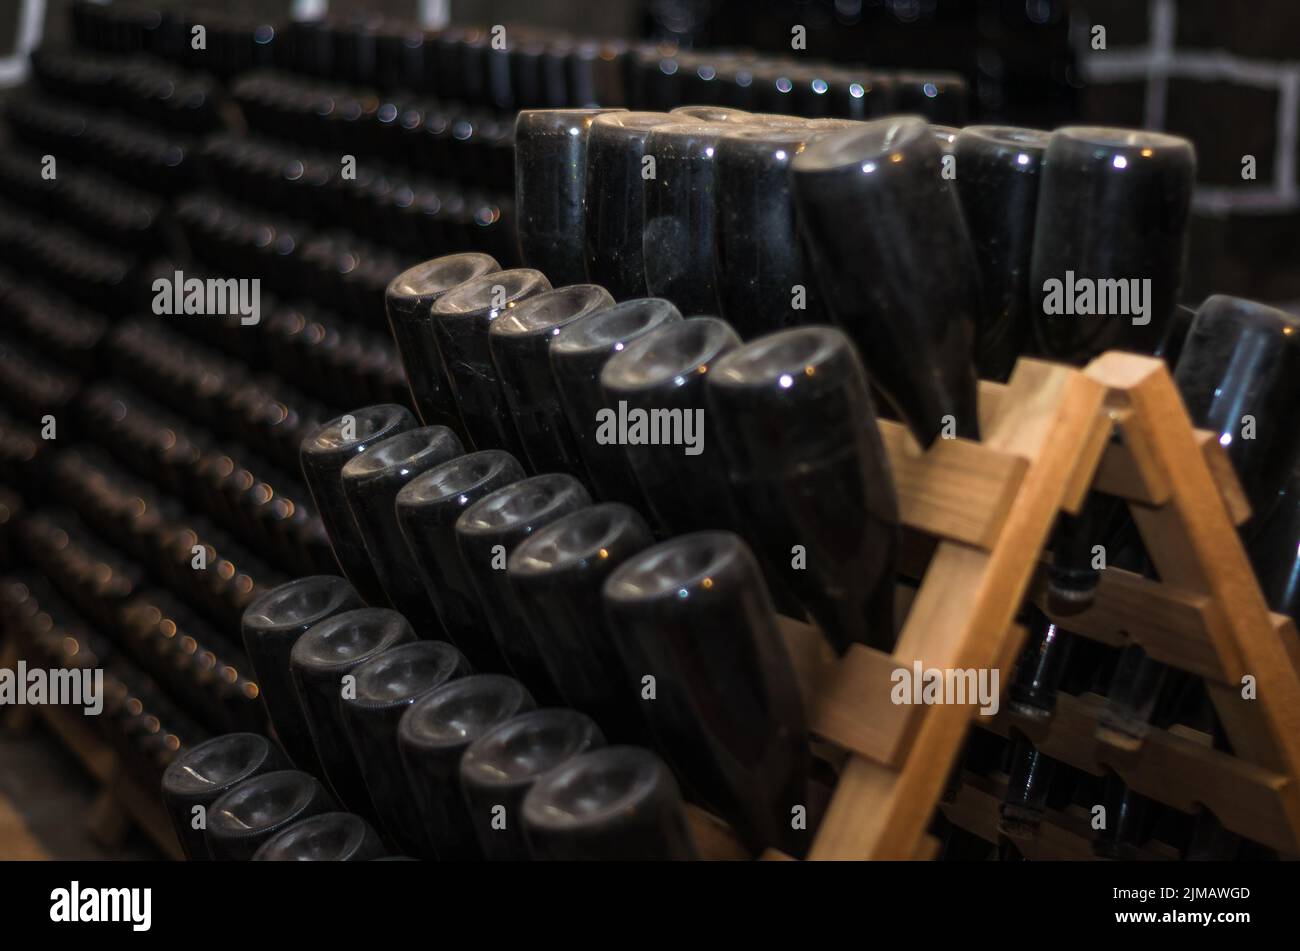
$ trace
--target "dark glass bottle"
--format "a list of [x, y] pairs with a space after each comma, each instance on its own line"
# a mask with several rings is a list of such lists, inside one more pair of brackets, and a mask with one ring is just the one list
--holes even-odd
[[407, 431], [374, 444], [343, 467], [341, 479], [349, 506], [374, 570], [394, 606], [410, 622], [418, 637], [435, 638], [443, 635], [441, 623], [417, 575], [410, 570], [409, 557], [396, 515], [395, 502], [398, 492], [416, 476], [463, 454], [461, 440], [446, 426], [431, 426]]
[[1248, 552], [1264, 594], [1272, 610], [1287, 615], [1300, 625], [1300, 466], [1298, 466], [1281, 492], [1270, 516], [1250, 543]]
[[667, 412], [675, 437], [659, 443], [647, 433], [647, 441], [623, 446], [627, 460], [661, 536], [728, 526], [729, 486], [721, 449], [705, 408], [705, 383], [718, 359], [741, 345], [740, 337], [725, 321], [711, 317], [697, 317], [664, 325], [659, 331], [638, 338], [607, 360], [599, 378], [607, 408], [624, 405], [652, 420], [657, 412]]
[[577, 861], [677, 861], [698, 859], [676, 780], [661, 759], [647, 749], [616, 745], [582, 754], [539, 779], [523, 799], [522, 820], [530, 854], [534, 860]]
[[467, 660], [453, 645], [440, 641], [422, 641], [400, 645], [376, 655], [355, 669], [355, 691], [342, 699], [343, 718], [355, 756], [382, 829], [402, 852], [418, 850], [422, 842], [421, 819], [411, 800], [397, 742], [398, 723], [410, 705], [446, 683], [471, 672]]
[[961, 125], [965, 123], [969, 90], [966, 81], [960, 74], [948, 72], [930, 72], [924, 73], [898, 72], [893, 78], [895, 90], [893, 108], [900, 113], [916, 113], [926, 116], [931, 122]]
[[1029, 610], [1030, 616], [1029, 635], [1010, 684], [1009, 693], [1012, 709], [1017, 713], [1038, 719], [1050, 718], [1054, 711], [1058, 688], [1070, 660], [1074, 635], [1061, 629], [1037, 608], [1030, 605]]
[[1216, 294], [1202, 304], [1185, 340], [1174, 377], [1194, 425], [1219, 432], [1219, 441], [1227, 453], [1253, 509], [1251, 522], [1240, 530], [1248, 538], [1268, 520], [1287, 481], [1300, 461], [1300, 338], [1300, 318], [1257, 302]]
[[734, 108], [748, 110], [759, 108], [758, 93], [754, 83], [754, 72], [755, 62], [753, 57], [740, 56], [717, 63], [714, 80], [720, 87], [715, 97], [719, 103]]
[[797, 69], [791, 77], [793, 84], [793, 113], [811, 119], [831, 116], [833, 106], [829, 81], [834, 72], [831, 67], [824, 65], [814, 65]]
[[[1186, 139], [1154, 132], [1092, 127], [1066, 127], [1051, 133], [1040, 182], [1030, 282], [1030, 312], [1038, 350], [1047, 357], [1080, 365], [1112, 348], [1152, 354], [1160, 343], [1175, 306], [1183, 272], [1185, 242], [1195, 170], [1195, 150]], [[1107, 287], [1130, 292], [1114, 295], [1101, 314], [1100, 299]], [[1142, 296], [1142, 308], [1135, 307], [1134, 289]]]
[[558, 471], [585, 478], [581, 457], [563, 410], [548, 356], [551, 341], [566, 326], [592, 313], [612, 306], [615, 300], [604, 288], [590, 284], [576, 284], [541, 293], [528, 299], [493, 321], [489, 333], [489, 348], [508, 407], [532, 471], [542, 473]]
[[461, 513], [478, 499], [526, 477], [515, 457], [497, 449], [463, 455], [422, 474], [402, 488], [396, 497], [395, 510], [408, 549], [447, 635], [469, 660], [474, 669], [485, 672], [507, 670], [506, 662], [493, 640], [480, 600], [456, 544], [454, 526]]
[[895, 111], [892, 107], [895, 85], [892, 77], [884, 74], [845, 69], [833, 71], [827, 79], [831, 115], [845, 119], [860, 121], [871, 119]]
[[608, 289], [616, 300], [645, 297], [647, 293], [642, 237], [646, 222], [643, 188], [647, 135], [655, 128], [685, 121], [679, 116], [650, 112], [615, 112], [596, 117], [589, 127], [587, 149], [585, 250], [587, 279]]
[[374, 606], [386, 606], [388, 601], [366, 551], [363, 538], [355, 523], [342, 486], [341, 471], [347, 461], [384, 439], [417, 427], [416, 418], [405, 408], [390, 403], [362, 408], [335, 418], [321, 426], [303, 440], [300, 452], [301, 467], [316, 507], [325, 525], [337, 560], [348, 580], [367, 603]]
[[1231, 861], [1237, 859], [1242, 849], [1243, 841], [1241, 837], [1225, 828], [1213, 813], [1204, 808], [1198, 808], [1195, 814], [1192, 833], [1180, 857], [1184, 861]]
[[379, 836], [366, 820], [357, 815], [341, 812], [327, 812], [296, 822], [278, 833], [261, 845], [251, 858], [256, 861], [365, 861], [385, 857], [385, 848]]
[[422, 421], [427, 425], [445, 425], [457, 430], [462, 437], [460, 415], [440, 357], [433, 327], [432, 305], [450, 290], [472, 279], [501, 270], [498, 262], [488, 254], [470, 252], [447, 255], [424, 262], [401, 273], [388, 286], [385, 296], [385, 305], [393, 337], [400, 353], [412, 399]]
[[494, 727], [475, 740], [466, 751], [460, 763], [460, 783], [468, 810], [469, 819], [485, 858], [498, 861], [517, 861], [530, 859], [524, 832], [522, 805], [525, 795], [541, 777], [589, 750], [604, 746], [605, 741], [600, 729], [590, 717], [575, 710], [552, 708], [524, 713]]
[[961, 130], [952, 126], [930, 124], [930, 132], [944, 154], [949, 156], [954, 154], [957, 138]]
[[653, 161], [653, 174], [643, 177], [644, 207], [643, 256], [647, 294], [672, 301], [679, 309], [688, 314], [718, 313], [713, 262], [716, 232], [714, 206], [716, 164], [714, 158], [719, 143], [734, 123], [710, 123], [682, 120], [651, 129], [645, 139], [645, 156]]
[[981, 301], [976, 330], [976, 365], [979, 377], [1006, 382], [1018, 357], [1026, 350], [1027, 333], [1031, 325], [1029, 282], [1039, 184], [1049, 133], [1028, 129], [999, 126], [970, 126], [961, 131], [954, 144], [956, 186], [979, 268]]
[[628, 679], [613, 644], [603, 609], [601, 590], [606, 577], [625, 560], [654, 542], [648, 525], [634, 510], [618, 503], [605, 503], [574, 512], [544, 527], [519, 544], [508, 561], [508, 579], [527, 621], [527, 629], [557, 689], [569, 705], [590, 715], [619, 743], [640, 739], [644, 734], [635, 685]]
[[752, 64], [753, 83], [757, 99], [756, 108], [763, 113], [795, 114], [798, 107], [796, 103], [794, 77], [797, 66], [791, 59], [774, 57], [766, 57]]
[[1161, 342], [1154, 355], [1164, 359], [1171, 372], [1176, 368], [1196, 313], [1194, 309], [1184, 304], [1179, 304], [1175, 309]]
[[718, 105], [684, 105], [670, 110], [669, 114], [697, 122], [713, 124], [720, 123], [731, 123], [740, 126], [762, 121], [763, 116], [744, 110]]
[[[204, 835], [204, 829], [213, 805], [224, 794], [254, 776], [287, 769], [289, 764], [279, 749], [263, 736], [251, 733], [231, 733], [213, 738], [183, 751], [164, 771], [162, 782], [163, 802], [186, 857], [189, 861], [207, 861], [211, 859]], [[195, 828], [195, 820], [201, 818], [200, 828]]]
[[390, 648], [415, 640], [414, 631], [402, 616], [391, 610], [368, 608], [335, 615], [310, 629], [295, 643], [290, 656], [291, 672], [325, 776], [340, 801], [351, 811], [368, 817], [374, 814], [365, 783], [348, 738], [342, 712], [342, 698], [345, 688], [344, 677], [355, 673], [357, 667]]
[[459, 765], [464, 752], [477, 738], [495, 726], [536, 708], [528, 691], [514, 679], [498, 674], [477, 674], [450, 682], [412, 704], [398, 721], [398, 744], [407, 776], [413, 806], [421, 816], [424, 839], [415, 853], [423, 858], [459, 861], [482, 859], [460, 788]]
[[795, 325], [824, 322], [819, 290], [812, 278], [796, 220], [791, 181], [791, 164], [816, 131], [768, 127], [739, 129], [723, 137], [716, 146], [714, 192], [717, 242], [714, 265], [720, 312], [746, 338]]
[[301, 820], [338, 809], [332, 796], [316, 778], [302, 771], [285, 770], [260, 774], [239, 784], [216, 800], [209, 812], [205, 837], [212, 859], [218, 861], [245, 861], [251, 859], [258, 848], [282, 830]]
[[1104, 784], [1105, 825], [1098, 833], [1093, 845], [1093, 853], [1099, 857], [1113, 860], [1132, 861], [1137, 860], [1142, 846], [1150, 837], [1155, 817], [1152, 801], [1129, 788], [1117, 774], [1109, 771]]
[[809, 145], [793, 162], [796, 201], [827, 311], [855, 340], [874, 377], [923, 447], [927, 447], [947, 429], [964, 438], [979, 438], [973, 358], [974, 329], [979, 303], [977, 264], [955, 189], [942, 175], [943, 152], [926, 123], [914, 117], [895, 117], [865, 123], [859, 128], [823, 135]]
[[620, 40], [580, 40], [575, 42], [566, 57], [566, 75], [570, 104], [589, 108], [600, 105], [615, 107], [623, 106], [626, 102], [624, 61], [628, 58], [627, 44]]
[[816, 620], [832, 646], [841, 654], [855, 641], [889, 650], [893, 643], [893, 590], [898, 544], [898, 514], [888, 462], [880, 438], [866, 377], [853, 345], [843, 333], [827, 326], [786, 330], [755, 340], [721, 358], [707, 377], [706, 394], [731, 482], [733, 506], [741, 528], [764, 564], [767, 576], [793, 595]]
[[540, 270], [556, 285], [582, 284], [586, 279], [585, 205], [587, 156], [587, 133], [595, 116], [620, 109], [527, 109], [518, 113], [515, 125], [515, 199], [521, 259], [525, 266]]
[[493, 273], [468, 281], [444, 295], [433, 305], [432, 316], [437, 342], [464, 426], [476, 450], [503, 449], [517, 456], [523, 453], [492, 361], [488, 338], [491, 323], [524, 300], [551, 289], [550, 283], [542, 273], [531, 269], [513, 269]]
[[522, 480], [483, 497], [463, 512], [453, 528], [463, 563], [477, 593], [496, 644], [512, 672], [544, 707], [558, 703], [560, 696], [541, 657], [536, 642], [528, 632], [527, 619], [510, 586], [506, 572], [509, 554], [524, 540], [555, 520], [592, 503], [586, 488], [573, 477], [555, 472]]
[[1170, 672], [1169, 666], [1150, 658], [1138, 644], [1131, 644], [1122, 650], [1116, 669], [1109, 686], [1106, 703], [1099, 717], [1097, 732], [1110, 745], [1135, 752], [1148, 734]]
[[1011, 757], [1007, 792], [1000, 806], [998, 825], [999, 833], [1014, 840], [1036, 838], [1039, 828], [1048, 808], [1061, 765], [1058, 761], [1042, 753], [1025, 736], [1017, 734]]
[[1095, 547], [1109, 541], [1106, 528], [1124, 514], [1121, 500], [1092, 492], [1087, 497], [1083, 508], [1077, 516], [1063, 513], [1058, 517], [1050, 545], [1053, 556], [1052, 564], [1048, 566], [1046, 592], [1050, 608], [1055, 614], [1070, 615], [1081, 613], [1093, 604], [1100, 578]]
[[593, 313], [564, 327], [554, 339], [549, 350], [550, 364], [570, 429], [575, 438], [595, 495], [602, 500], [623, 502], [639, 508], [644, 507], [622, 446], [618, 444], [617, 419], [612, 426], [607, 419], [614, 408], [608, 407], [600, 387], [600, 374], [609, 357], [628, 346], [631, 342], [681, 318], [679, 310], [668, 301], [654, 297], [627, 301]]
[[726, 819], [754, 852], [771, 845], [797, 856], [806, 853], [808, 832], [792, 828], [795, 807], [808, 807], [809, 739], [799, 688], [758, 563], [742, 540], [730, 532], [699, 532], [672, 539], [631, 557], [607, 579], [603, 591], [610, 631], [631, 683], [654, 677], [655, 698], [642, 700], [641, 707], [660, 748], [689, 789]]
[[310, 628], [334, 615], [364, 607], [361, 599], [344, 579], [328, 575], [316, 575], [297, 579], [278, 586], [257, 598], [244, 612], [241, 625], [243, 642], [253, 669], [261, 698], [279, 741], [298, 768], [316, 775], [321, 771], [308, 725], [291, 678], [289, 659], [293, 645]]

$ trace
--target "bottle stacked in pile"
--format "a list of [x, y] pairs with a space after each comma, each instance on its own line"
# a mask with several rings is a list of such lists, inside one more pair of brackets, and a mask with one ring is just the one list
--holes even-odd
[[[377, 160], [364, 136], [346, 135], [363, 173], [343, 196], [340, 162], [322, 184], [313, 178], [310, 152], [253, 134], [231, 139], [243, 103], [255, 125], [259, 115], [228, 82], [255, 62], [238, 54], [188, 60], [144, 43], [131, 10], [76, 4], [78, 48], [34, 53], [31, 82], [6, 102], [3, 192], [0, 196], [0, 305], [6, 318], [0, 367], [3, 396], [4, 528], [6, 615], [31, 664], [106, 670], [106, 713], [97, 722], [143, 789], [157, 789], [162, 771], [178, 752], [214, 734], [265, 729], [266, 720], [239, 636], [239, 617], [258, 592], [290, 577], [338, 568], [299, 474], [298, 447], [305, 433], [348, 405], [406, 399], [405, 384], [382, 310], [382, 288], [406, 265], [444, 247], [502, 246], [503, 215], [468, 181], [462, 190], [453, 164], [445, 165], [444, 213], [436, 228], [376, 228]], [[181, 271], [198, 278], [232, 267], [266, 285], [259, 326], [159, 320], [150, 312], [152, 279]], [[262, 50], [257, 27], [213, 17], [214, 44]], [[285, 70], [280, 82], [309, 90], [309, 105], [338, 89]], [[333, 202], [293, 192], [299, 177], [329, 189]]]
[[[264, 729], [265, 719], [238, 632], [238, 617], [258, 593], [290, 577], [338, 569], [300, 477], [297, 449], [305, 432], [347, 406], [407, 399], [382, 307], [382, 289], [403, 267], [441, 251], [481, 248], [509, 264], [516, 256], [511, 218], [513, 105], [616, 103], [677, 68], [672, 51], [536, 36], [519, 53], [550, 85], [532, 93], [522, 78], [468, 61], [486, 52], [486, 30], [465, 28], [434, 35], [371, 19], [276, 25], [251, 23], [209, 11], [197, 15], [81, 2], [73, 5], [75, 49], [38, 51], [32, 58], [33, 81], [7, 102], [0, 245], [6, 250], [0, 297], [6, 320], [0, 366], [3, 395], [3, 517], [6, 618], [28, 657], [56, 667], [106, 668], [108, 707], [99, 723], [143, 788], [156, 788], [160, 772], [179, 752], [213, 734]], [[260, 278], [267, 291], [256, 328], [216, 319], [160, 321], [148, 314], [152, 279], [182, 270], [186, 278], [235, 273]], [[932, 77], [952, 100], [965, 92], [951, 77]], [[674, 94], [661, 87], [636, 95], [667, 105]], [[195, 49], [192, 29], [207, 30], [207, 49]]]

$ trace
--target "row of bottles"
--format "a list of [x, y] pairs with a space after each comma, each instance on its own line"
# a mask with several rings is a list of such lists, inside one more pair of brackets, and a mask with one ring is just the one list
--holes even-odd
[[[721, 314], [746, 337], [783, 327], [832, 320], [851, 334], [878, 385], [924, 446], [942, 432], [976, 439], [975, 374], [1004, 380], [1018, 356], [1032, 353], [1079, 363], [1114, 346], [1153, 353], [1173, 324], [1194, 172], [1191, 144], [1173, 137], [1127, 130], [1065, 128], [1051, 134], [996, 126], [946, 130], [910, 116], [851, 123], [756, 114], [720, 107], [687, 107], [664, 114], [607, 109], [521, 112], [516, 129], [516, 208], [524, 264], [573, 283], [587, 280], [607, 287], [616, 300], [649, 294], [669, 298], [687, 314]], [[1150, 292], [1131, 315], [1054, 313], [1050, 287], [1077, 276], [1087, 281], [1128, 280]]]
[[6, 198], [29, 207], [35, 212], [83, 222], [91, 236], [118, 247], [144, 253], [156, 250], [157, 232], [155, 227], [163, 211], [163, 203], [151, 194], [85, 168], [64, 168], [62, 176], [49, 178], [43, 176], [44, 156], [26, 149], [9, 147], [0, 158], [0, 185]]
[[[5, 154], [0, 236], [6, 267], [0, 274], [0, 467], [3, 547], [5, 624], [30, 666], [103, 669], [105, 711], [85, 721], [112, 743], [124, 779], [155, 790], [169, 761], [212, 734], [265, 729], [266, 719], [237, 628], [247, 601], [284, 578], [333, 567], [328, 540], [298, 474], [297, 449], [304, 433], [334, 412], [275, 380], [223, 360], [157, 321], [122, 318], [148, 309], [153, 294], [144, 261], [171, 277], [169, 256], [181, 249], [168, 198], [192, 189], [204, 172], [194, 159], [194, 137], [226, 124], [230, 108], [213, 80], [156, 62], [43, 51], [33, 57], [34, 84], [7, 100], [5, 112], [12, 147]], [[317, 390], [336, 400], [391, 398], [379, 365], [351, 371], [348, 394], [322, 384]], [[309, 365], [353, 366], [356, 357], [339, 360], [335, 336], [306, 350]], [[392, 344], [380, 336], [379, 352], [395, 360]], [[149, 400], [123, 377], [150, 390]]]
[[[342, 162], [335, 156], [260, 139], [218, 135], [204, 140], [201, 155], [213, 184], [222, 191], [331, 233], [343, 227], [372, 241], [421, 256], [438, 249], [459, 250], [485, 246], [513, 256], [513, 225], [509, 222], [512, 197], [479, 190], [473, 179], [500, 178], [489, 163], [473, 161], [476, 176], [464, 176], [465, 184], [445, 178], [434, 179], [404, 171], [386, 171], [384, 166], [362, 160], [345, 176]], [[433, 167], [456, 171], [451, 163], [437, 162]], [[513, 153], [506, 152], [507, 168]]]
[[[598, 544], [626, 559], [615, 568], [598, 555], [580, 559], [576, 550], [554, 571], [533, 564], [530, 590], [550, 612], [557, 640], [542, 651], [545, 668], [527, 670], [534, 688], [499, 672], [483, 673], [447, 641], [422, 639], [400, 613], [365, 607], [346, 582], [326, 575], [300, 579], [269, 592], [244, 614], [244, 635], [278, 736], [296, 765], [325, 778], [347, 809], [371, 818], [395, 849], [425, 858], [694, 858], [673, 774], [649, 751], [616, 744], [597, 755], [583, 753], [610, 743], [653, 743], [690, 784], [691, 796], [732, 819], [752, 849], [772, 844], [794, 851], [806, 847], [806, 827], [790, 818], [807, 808], [808, 749], [798, 697], [757, 566], [740, 539], [725, 533], [697, 533], [631, 554], [631, 542], [594, 538], [588, 525], [636, 515], [612, 503], [576, 509], [533, 534], [511, 557], [530, 560], [529, 545], [541, 555]], [[553, 477], [542, 476], [491, 493], [467, 509], [457, 525], [503, 522]], [[620, 659], [657, 671], [657, 698], [636, 709], [638, 685], [628, 680]], [[610, 626], [582, 609], [600, 602], [603, 579]], [[681, 627], [681, 639], [667, 644], [656, 636], [669, 621]], [[459, 629], [462, 644], [492, 661], [487, 648]], [[753, 644], [742, 668], [734, 667], [738, 643]], [[536, 505], [539, 523], [558, 505]], [[696, 643], [706, 630], [715, 650]], [[652, 542], [642, 522], [641, 543]]]
[[196, 175], [193, 160], [193, 139], [137, 120], [102, 111], [77, 101], [57, 99], [28, 89], [6, 101], [4, 113], [10, 128], [23, 141], [47, 154], [113, 175], [144, 190], [172, 195], [194, 186]]
[[[848, 338], [829, 327], [794, 328], [744, 344], [720, 318], [683, 318], [667, 300], [648, 298], [613, 304], [604, 290], [588, 284], [552, 289], [540, 272], [524, 269], [498, 271], [484, 255], [453, 255], [420, 265], [401, 276], [389, 289], [389, 312], [422, 422], [451, 428], [465, 446], [506, 452], [531, 473], [561, 472], [579, 478], [596, 500], [621, 502], [652, 519], [658, 537], [711, 528], [729, 528], [743, 533], [759, 555], [776, 598], [789, 614], [812, 613], [841, 652], [852, 641], [885, 645], [894, 635], [889, 603], [897, 525], [896, 505], [863, 368]], [[337, 473], [348, 455], [417, 424], [397, 407], [374, 407], [337, 420], [304, 446], [304, 467], [328, 526], [330, 507], [311, 471], [326, 452], [336, 457], [329, 470]], [[618, 414], [669, 410], [658, 401], [669, 392], [680, 429], [658, 440], [618, 438]], [[818, 502], [817, 482], [835, 487], [836, 501]], [[353, 581], [365, 570], [340, 557]], [[355, 427], [350, 441], [340, 437], [349, 419]]]
[[[22, 654], [32, 666], [73, 671], [103, 670], [102, 696], [103, 708], [92, 720], [94, 730], [110, 742], [128, 772], [143, 782], [158, 783], [166, 767], [181, 749], [206, 740], [210, 735], [158, 687], [156, 683], [54, 591], [48, 579], [26, 575], [0, 579], [0, 622], [9, 636], [14, 637]], [[81, 720], [82, 708], [73, 708], [72, 713]]]
[[38, 84], [52, 96], [81, 101], [97, 107], [116, 109], [135, 116], [145, 123], [164, 126], [180, 134], [197, 135], [216, 131], [223, 123], [223, 94], [216, 83], [208, 76], [183, 70], [156, 60], [96, 56], [83, 51], [55, 50], [42, 47], [31, 55], [32, 75]]
[[[965, 80], [953, 73], [871, 69], [827, 63], [812, 56], [772, 56], [741, 50], [690, 50], [661, 45], [575, 36], [522, 24], [481, 26], [452, 24], [441, 30], [422, 29], [411, 21], [361, 13], [310, 19], [271, 21], [146, 7], [128, 11], [82, 2], [73, 5], [74, 34], [80, 46], [123, 55], [144, 53], [228, 80], [246, 70], [273, 66], [316, 77], [394, 91], [415, 92], [505, 113], [518, 109], [611, 106], [663, 110], [687, 103], [717, 104], [810, 116], [872, 117], [891, 112], [918, 112], [939, 121], [961, 123], [967, 114], [969, 93]], [[205, 27], [203, 48], [194, 43], [195, 26]]]
[[428, 99], [386, 99], [347, 87], [332, 87], [293, 74], [251, 73], [234, 83], [232, 93], [253, 131], [264, 138], [309, 148], [329, 156], [337, 164], [341, 155], [359, 156], [362, 164], [378, 162], [416, 174], [441, 178], [500, 192], [509, 192], [512, 166], [513, 118]]

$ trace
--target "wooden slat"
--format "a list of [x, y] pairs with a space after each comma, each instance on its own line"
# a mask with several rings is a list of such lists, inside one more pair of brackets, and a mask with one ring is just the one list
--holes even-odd
[[1099, 424], [1093, 427], [1089, 436], [1089, 440], [1081, 449], [1074, 469], [1061, 502], [1061, 510], [1076, 516], [1081, 512], [1093, 486], [1096, 471], [1110, 444], [1118, 414], [1107, 413], [1108, 424]]
[[1227, 829], [1290, 854], [1298, 850], [1288, 822], [1283, 795], [1295, 785], [1282, 775], [1207, 746], [1205, 737], [1152, 728], [1137, 754], [1127, 754], [1096, 739], [1096, 729], [1106, 701], [1092, 693], [1077, 697], [1059, 695], [1054, 716], [1046, 720], [1029, 719], [1005, 709], [995, 718], [979, 718], [978, 725], [1007, 737], [1013, 727], [1025, 735], [1043, 753], [1098, 777], [1111, 769], [1137, 792], [1190, 814], [1198, 804], [1208, 807]]
[[739, 840], [726, 823], [692, 803], [687, 803], [685, 807], [687, 822], [695, 842], [697, 851], [702, 859], [715, 861], [740, 861], [752, 859], [753, 855]]
[[889, 460], [898, 499], [901, 523], [935, 536], [987, 548], [996, 540], [1007, 512], [1016, 498], [1028, 461], [964, 439], [940, 439], [927, 451], [921, 449], [904, 425], [882, 419], [877, 423]]
[[[852, 645], [842, 658], [836, 658], [817, 628], [782, 616], [780, 626], [803, 697], [810, 731], [839, 748], [886, 765], [895, 753], [896, 736], [904, 729], [906, 719], [914, 714], [914, 707], [892, 703], [893, 675], [900, 665], [894, 657], [862, 645]], [[991, 666], [999, 671], [1000, 684], [1004, 687], [1027, 632], [1018, 627], [1003, 642], [1003, 652]]]
[[[1161, 465], [1156, 462], [1140, 439], [1129, 443], [1111, 442], [1106, 446], [1092, 486], [1098, 491], [1134, 502], [1155, 506], [1167, 503], [1171, 490]], [[1249, 519], [1251, 512], [1250, 504], [1228, 457], [1213, 431], [1194, 429], [1194, 441], [1211, 472], [1219, 495], [1226, 506], [1232, 525], [1240, 525]]]
[[[1014, 841], [1026, 859], [1033, 861], [1052, 860], [1093, 861], [1098, 859], [1092, 852], [1093, 833], [1086, 817], [1055, 810], [1047, 810], [1037, 838]], [[1005, 783], [966, 774], [952, 802], [943, 804], [940, 808], [951, 823], [995, 845], [999, 838], [997, 826], [1000, 806], [1005, 794]], [[1145, 845], [1139, 852], [1139, 860], [1173, 860], [1178, 858], [1177, 852], [1163, 843], [1153, 842]]]
[[1189, 593], [1118, 568], [1109, 567], [1101, 572], [1096, 598], [1087, 611], [1061, 616], [1050, 612], [1042, 576], [1034, 586], [1033, 600], [1063, 629], [1118, 648], [1136, 642], [1155, 659], [1212, 680], [1228, 682], [1213, 645], [1208, 627], [1218, 618], [1207, 596]]
[[937, 858], [942, 844], [936, 837], [927, 834], [922, 837], [916, 852], [912, 858], [917, 861], [932, 861]]
[[781, 628], [805, 701], [806, 714], [810, 731], [844, 749], [880, 760], [891, 753], [894, 738], [903, 727], [906, 708], [889, 703], [890, 677], [896, 665], [890, 656], [862, 645], [853, 644], [843, 658], [837, 658], [817, 628], [782, 617]]
[[978, 383], [977, 397], [978, 401], [978, 411], [981, 433], [988, 433], [997, 422], [1004, 410], [1004, 402], [1009, 388], [1007, 384], [981, 379]]
[[1234, 468], [1216, 433], [1205, 430], [1196, 430], [1194, 435], [1225, 504], [1233, 524], [1239, 526], [1245, 523], [1251, 516], [1251, 506]]
[[1111, 407], [1111, 413], [1119, 427], [1118, 438], [1109, 442], [1096, 470], [1093, 482], [1094, 490], [1127, 500], [1154, 506], [1164, 505], [1168, 501], [1170, 490], [1161, 465], [1147, 445], [1140, 441], [1140, 431], [1137, 436], [1122, 427], [1123, 420], [1130, 416], [1130, 410]]

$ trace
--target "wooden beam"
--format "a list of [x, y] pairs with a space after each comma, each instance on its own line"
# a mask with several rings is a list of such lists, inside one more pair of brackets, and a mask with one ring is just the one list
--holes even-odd
[[906, 526], [937, 537], [989, 548], [996, 541], [1007, 513], [1016, 498], [1028, 463], [1024, 458], [1000, 452], [966, 439], [940, 439], [927, 451], [922, 450], [903, 424], [879, 419], [878, 426], [888, 457], [898, 500], [900, 521]]
[[1088, 610], [1061, 616], [1050, 611], [1043, 575], [1036, 580], [1032, 597], [1041, 609], [1064, 630], [1116, 647], [1137, 643], [1155, 659], [1217, 682], [1228, 682], [1213, 644], [1209, 626], [1220, 622], [1208, 596], [1185, 591], [1118, 568], [1109, 567], [1101, 572], [1096, 598]]

